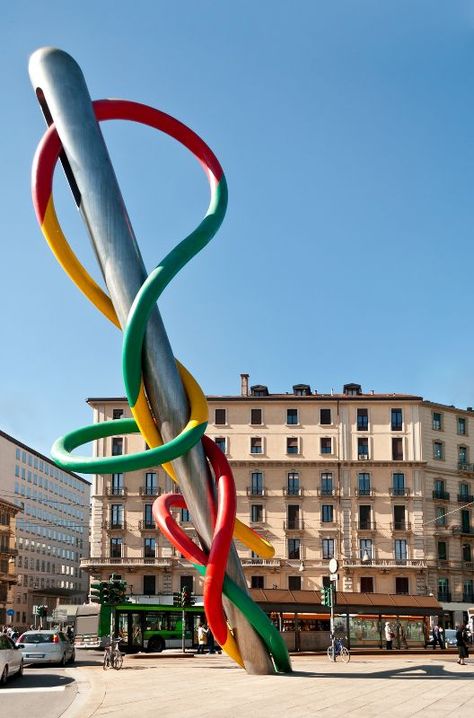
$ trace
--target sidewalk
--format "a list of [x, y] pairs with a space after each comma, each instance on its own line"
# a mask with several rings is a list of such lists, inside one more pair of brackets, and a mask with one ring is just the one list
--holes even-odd
[[418, 656], [354, 656], [349, 664], [332, 664], [323, 656], [292, 656], [294, 674], [273, 676], [250, 676], [223, 655], [205, 655], [183, 660], [162, 657], [145, 661], [126, 657], [122, 671], [103, 671], [100, 666], [82, 669], [91, 685], [91, 692], [76, 700], [62, 718], [157, 718], [175, 718], [181, 716], [188, 718], [278, 718], [306, 718], [317, 716], [330, 718], [334, 716], [399, 718], [428, 715], [433, 718], [474, 714], [474, 663], [463, 667], [457, 664], [455, 657], [431, 653]]

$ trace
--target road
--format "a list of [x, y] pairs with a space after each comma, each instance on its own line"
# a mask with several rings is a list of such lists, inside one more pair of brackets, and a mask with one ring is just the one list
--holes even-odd
[[0, 689], [0, 714], [9, 718], [36, 718], [41, 715], [50, 718], [59, 718], [69, 706], [76, 696], [77, 690], [76, 681], [80, 675], [81, 667], [100, 665], [103, 653], [78, 651], [76, 665], [65, 668], [53, 666], [44, 667], [36, 666], [26, 666], [23, 678], [11, 678], [5, 687]]

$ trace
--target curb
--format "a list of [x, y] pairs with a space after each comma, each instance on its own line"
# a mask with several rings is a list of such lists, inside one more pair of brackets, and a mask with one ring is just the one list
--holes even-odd
[[70, 673], [75, 680], [77, 688], [77, 692], [75, 697], [72, 702], [62, 715], [61, 718], [91, 718], [96, 712], [104, 700], [106, 692], [105, 684], [101, 685], [94, 679], [94, 672], [86, 669], [82, 669], [76, 673], [77, 669], [67, 669], [66, 673]]

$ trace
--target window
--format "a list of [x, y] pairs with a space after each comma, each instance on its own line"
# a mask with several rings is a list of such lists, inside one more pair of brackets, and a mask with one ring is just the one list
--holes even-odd
[[322, 552], [323, 560], [328, 560], [334, 557], [334, 539], [330, 538], [322, 538]]
[[287, 528], [291, 530], [295, 530], [300, 529], [300, 518], [299, 520], [300, 513], [300, 509], [299, 505], [288, 505], [287, 512]]
[[251, 419], [250, 421], [251, 425], [262, 425], [263, 421], [262, 420], [262, 409], [251, 409]]
[[403, 460], [403, 439], [398, 437], [396, 438], [392, 438], [392, 460], [399, 461]]
[[463, 445], [462, 445], [458, 447], [458, 463], [461, 464], [466, 464], [469, 462], [468, 453], [468, 447]]
[[288, 559], [301, 559], [300, 552], [300, 539], [294, 538], [290, 538], [288, 541]]
[[368, 530], [372, 528], [371, 521], [371, 505], [359, 505], [359, 529], [364, 530]]
[[122, 455], [123, 453], [123, 438], [119, 437], [114, 437], [112, 440], [112, 454], [113, 456]]
[[359, 557], [362, 562], [367, 562], [372, 560], [373, 556], [373, 544], [372, 539], [359, 539]]
[[432, 429], [434, 430], [438, 430], [438, 431], [442, 430], [442, 414], [437, 412], [433, 412], [432, 415]]
[[459, 486], [459, 498], [462, 500], [469, 501], [470, 497], [470, 485], [466, 483], [461, 483]]
[[251, 522], [254, 523], [259, 523], [263, 522], [263, 505], [261, 504], [252, 504], [251, 507]]
[[407, 541], [404, 539], [396, 539], [394, 543], [395, 555], [395, 560], [398, 562], [407, 562]]
[[214, 423], [217, 425], [226, 425], [227, 421], [226, 414], [226, 409], [222, 408], [216, 408], [215, 411]]
[[363, 408], [359, 408], [361, 409], [357, 409], [357, 431], [368, 431], [368, 410]]
[[438, 578], [438, 600], [449, 601], [451, 600], [449, 589], [449, 578]]
[[323, 472], [325, 473], [321, 473], [321, 477], [320, 481], [321, 485], [321, 496], [333, 496], [333, 477], [332, 473], [328, 472]]
[[447, 559], [447, 545], [446, 541], [438, 541], [437, 546], [437, 550], [438, 560], [441, 561], [446, 561]]
[[182, 508], [180, 517], [181, 523], [189, 523], [191, 519], [190, 518], [190, 513], [188, 509]]
[[123, 473], [119, 473], [117, 474], [112, 474], [111, 487], [111, 491], [112, 495], [124, 495], [123, 477]]
[[253, 454], [262, 454], [263, 452], [263, 442], [261, 437], [252, 437], [250, 441], [250, 453]]
[[450, 494], [446, 490], [446, 485], [444, 479], [436, 479], [434, 482], [433, 499], [449, 500]]
[[331, 454], [332, 452], [332, 442], [331, 438], [323, 437], [320, 440], [320, 453], [323, 454]]
[[394, 529], [397, 530], [406, 530], [406, 511], [404, 505], [396, 505], [393, 507]]
[[439, 507], [439, 506], [435, 508], [435, 526], [441, 527], [445, 527], [447, 524], [446, 513], [446, 509], [443, 507]]
[[321, 521], [324, 523], [332, 523], [334, 520], [334, 509], [333, 505], [324, 505], [324, 503], [321, 507]]
[[124, 520], [124, 508], [122, 504], [111, 504], [111, 526], [115, 528], [123, 528]]
[[288, 589], [291, 591], [297, 591], [301, 590], [301, 586], [302, 582], [301, 580], [301, 576], [289, 576], [288, 579]]
[[252, 472], [251, 477], [251, 495], [263, 495], [263, 474], [260, 472]]
[[299, 452], [298, 442], [298, 438], [294, 437], [287, 437], [286, 442], [286, 450], [287, 454], [298, 454]]
[[443, 442], [442, 442], [437, 441], [433, 442], [433, 458], [436, 460], [443, 460], [444, 456], [444, 447]]
[[121, 558], [122, 554], [122, 538], [112, 538], [110, 541], [110, 558]]
[[374, 582], [373, 577], [361, 577], [360, 582], [360, 591], [363, 593], [373, 593], [374, 591]]
[[391, 431], [398, 431], [402, 430], [403, 426], [403, 414], [401, 408], [395, 408], [391, 410]]
[[289, 425], [295, 425], [299, 423], [298, 420], [298, 410], [296, 409], [287, 409], [287, 416], [286, 423]]
[[320, 424], [323, 425], [330, 425], [332, 424], [331, 413], [331, 409], [320, 409]]
[[287, 494], [291, 496], [292, 495], [300, 495], [300, 489], [299, 472], [289, 472], [287, 476]]
[[466, 419], [463, 417], [457, 417], [457, 434], [460, 435], [465, 435], [467, 434], [466, 427]]
[[144, 557], [147, 558], [154, 558], [155, 556], [156, 542], [155, 538], [151, 537], [148, 537], [144, 539]]
[[226, 452], [226, 438], [224, 437], [215, 437], [214, 440], [219, 449], [225, 454]]
[[144, 509], [144, 527], [147, 528], [152, 529], [155, 527], [152, 512], [152, 504], [145, 504]]
[[147, 472], [145, 475], [145, 494], [149, 496], [153, 496], [158, 494], [157, 485], [157, 476], [155, 472]]
[[471, 562], [472, 560], [472, 554], [471, 545], [469, 544], [463, 544], [462, 549], [462, 560], [466, 562]]
[[463, 582], [463, 602], [468, 602], [472, 603], [474, 595], [473, 587], [473, 583], [472, 579], [465, 579]]
[[121, 419], [122, 418], [124, 413], [123, 409], [119, 409], [115, 408], [114, 410], [113, 408], [113, 415], [112, 413], [113, 420]]
[[359, 437], [357, 440], [358, 460], [368, 460], [369, 457], [368, 438], [364, 437]]
[[405, 481], [405, 477], [404, 473], [397, 472], [392, 475], [392, 494], [396, 496], [402, 496], [406, 494]]
[[148, 596], [152, 595], [156, 595], [156, 575], [144, 575], [143, 580], [143, 594]]
[[256, 589], [264, 589], [264, 576], [259, 575], [257, 576], [251, 576], [251, 588]]
[[181, 592], [185, 587], [191, 593], [193, 593], [194, 589], [194, 579], [193, 575], [184, 575], [180, 576], [180, 588]]
[[408, 577], [395, 577], [395, 590], [396, 594], [403, 595], [409, 595], [409, 581]]
[[358, 474], [358, 496], [367, 496], [371, 494], [371, 482], [370, 473], [363, 472]]
[[470, 515], [470, 511], [467, 509], [462, 509], [461, 512], [461, 530], [465, 533], [471, 533]]

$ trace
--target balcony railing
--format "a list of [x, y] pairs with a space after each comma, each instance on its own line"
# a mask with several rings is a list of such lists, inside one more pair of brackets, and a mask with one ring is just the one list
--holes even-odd
[[147, 498], [156, 497], [161, 495], [161, 488], [157, 486], [140, 486], [139, 491], [140, 496]]
[[284, 496], [292, 497], [303, 496], [304, 491], [302, 487], [283, 487], [282, 491]]
[[116, 487], [110, 486], [106, 488], [106, 495], [109, 497], [123, 497], [127, 496], [128, 490], [126, 487]]
[[389, 490], [389, 495], [391, 496], [398, 497], [409, 496], [410, 492], [410, 489], [406, 487], [390, 487]]
[[376, 529], [376, 522], [372, 521], [359, 521], [357, 525], [357, 530], [360, 531], [375, 531]]
[[140, 520], [138, 526], [138, 527], [140, 531], [144, 531], [157, 530], [156, 524], [153, 520], [147, 521], [149, 520]]
[[98, 566], [117, 565], [130, 566], [153, 565], [157, 567], [171, 567], [174, 561], [170, 558], [146, 557], [126, 557], [122, 556], [118, 557], [108, 557], [104, 557], [81, 559], [81, 568], [92, 568]]
[[378, 568], [388, 568], [400, 566], [405, 566], [411, 568], [426, 568], [426, 561], [423, 559], [380, 559], [376, 557], [365, 560], [362, 558], [343, 558], [343, 565], [349, 567], [359, 567], [370, 566]]
[[463, 602], [472, 604], [474, 601], [474, 591], [463, 591]]
[[470, 473], [474, 473], [474, 464], [470, 463], [460, 462], [458, 462], [458, 470], [463, 472]]
[[449, 501], [450, 497], [450, 493], [443, 490], [433, 490], [432, 494], [432, 498], [438, 500], [440, 500]]
[[242, 566], [255, 566], [275, 568], [279, 568], [281, 565], [281, 559], [271, 559], [249, 558], [242, 558], [241, 560]]
[[451, 597], [451, 592], [449, 591], [442, 591], [438, 590], [437, 597], [438, 601], [445, 602], [451, 602], [452, 598]]
[[474, 527], [470, 526], [452, 526], [452, 531], [454, 535], [474, 535]]
[[355, 496], [358, 497], [364, 497], [375, 496], [375, 489], [371, 488], [359, 488], [355, 489]]
[[410, 532], [411, 530], [411, 523], [406, 521], [396, 521], [390, 524], [391, 531], [392, 531], [399, 532], [397, 531], [406, 532]]
[[120, 530], [124, 530], [126, 527], [126, 523], [125, 519], [120, 519], [122, 520], [107, 520], [103, 522], [103, 528], [108, 531]]
[[266, 491], [265, 487], [246, 487], [246, 492], [247, 496], [252, 497], [265, 497], [266, 495]]
[[323, 497], [333, 497], [337, 495], [336, 490], [335, 488], [324, 488], [320, 487], [318, 488], [317, 489], [317, 495]]
[[474, 502], [474, 495], [466, 494], [458, 494], [457, 499], [458, 503], [470, 503]]
[[304, 530], [304, 521], [301, 519], [292, 519], [283, 522], [283, 527], [285, 531], [300, 531]]

